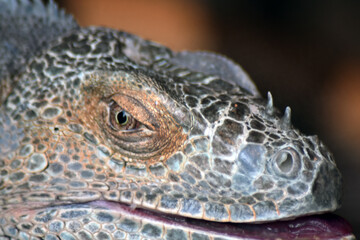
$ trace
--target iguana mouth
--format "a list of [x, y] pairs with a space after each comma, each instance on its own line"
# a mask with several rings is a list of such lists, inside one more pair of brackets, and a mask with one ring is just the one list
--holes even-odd
[[183, 229], [194, 230], [216, 236], [226, 237], [240, 239], [325, 239], [345, 239], [351, 236], [352, 230], [350, 224], [344, 219], [334, 214], [329, 213], [299, 217], [295, 219], [278, 221], [263, 223], [241, 223], [215, 222], [170, 214], [167, 214], [152, 210], [140, 208], [125, 204], [116, 202], [99, 200], [90, 202], [89, 206], [97, 208], [101, 208], [113, 211], [130, 218], [146, 220], [151, 222]]

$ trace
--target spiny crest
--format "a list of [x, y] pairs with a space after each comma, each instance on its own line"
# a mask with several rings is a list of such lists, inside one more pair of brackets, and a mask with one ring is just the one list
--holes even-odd
[[266, 112], [271, 115], [274, 111], [273, 100], [271, 92], [269, 91], [267, 94], [267, 99]]
[[281, 128], [285, 130], [290, 128], [291, 126], [291, 109], [288, 105], [285, 110], [284, 116], [281, 118], [280, 123]]

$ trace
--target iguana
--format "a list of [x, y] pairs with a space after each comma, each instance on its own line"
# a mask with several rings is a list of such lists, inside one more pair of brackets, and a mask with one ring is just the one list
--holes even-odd
[[0, 232], [0, 239], [232, 239], [352, 238], [350, 227], [344, 220], [332, 214], [307, 216], [332, 211], [339, 207], [341, 191], [341, 176], [329, 151], [316, 136], [305, 136], [292, 126], [290, 107], [282, 117], [274, 106], [271, 93], [264, 99], [248, 76], [239, 65], [221, 55], [205, 52], [175, 52], [163, 46], [128, 33], [101, 27], [81, 27], [51, 1], [47, 6], [40, 1], [12, 1], [0, 0]]

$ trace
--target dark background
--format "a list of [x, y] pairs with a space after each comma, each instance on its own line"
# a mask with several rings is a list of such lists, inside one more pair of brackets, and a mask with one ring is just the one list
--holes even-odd
[[209, 50], [218, 52], [228, 56], [243, 66], [257, 85], [262, 95], [266, 96], [266, 91], [271, 91], [276, 106], [283, 110], [287, 105], [291, 106], [293, 123], [305, 133], [310, 135], [317, 134], [329, 147], [333, 152], [339, 168], [343, 175], [344, 188], [343, 205], [337, 213], [347, 219], [351, 224], [357, 237], [360, 238], [360, 30], [360, 1], [352, 0], [304, 1], [209, 0], [138, 0], [134, 1], [126, 0], [79, 0], [75, 1], [59, 0], [58, 3], [74, 16], [82, 26], [101, 25], [124, 30], [161, 43], [175, 50]]

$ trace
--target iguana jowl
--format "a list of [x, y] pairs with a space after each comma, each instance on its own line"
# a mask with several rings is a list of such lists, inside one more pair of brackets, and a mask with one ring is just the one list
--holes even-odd
[[[0, 78], [1, 82], [0, 131], [0, 236], [16, 239], [167, 239], [249, 239], [303, 237], [352, 237], [348, 227], [342, 220], [332, 215], [302, 218], [283, 223], [246, 224], [288, 219], [335, 210], [339, 206], [341, 191], [341, 176], [329, 151], [316, 137], [303, 135], [290, 124], [290, 107], [282, 117], [273, 106], [271, 94], [264, 101], [250, 79], [238, 65], [222, 56], [204, 52], [174, 52], [165, 47], [124, 32], [98, 27], [80, 28], [72, 18], [61, 11], [51, 2], [47, 7], [39, 1], [6, 1], [0, 0]], [[308, 225], [316, 229], [309, 236]]]

